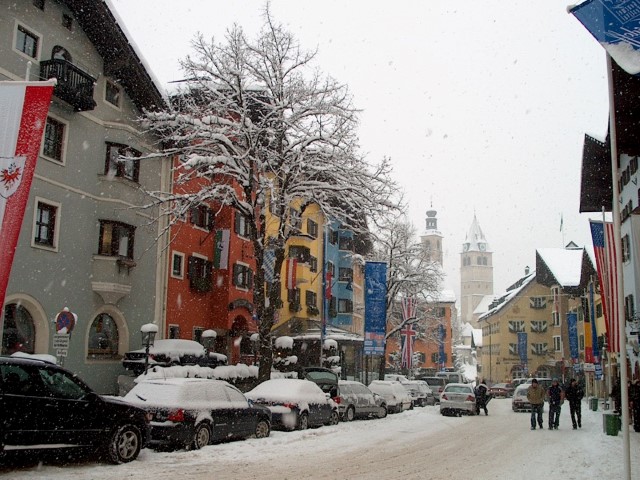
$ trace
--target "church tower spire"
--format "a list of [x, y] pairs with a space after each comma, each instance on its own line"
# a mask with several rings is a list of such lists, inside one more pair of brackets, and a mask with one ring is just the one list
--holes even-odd
[[492, 252], [475, 214], [473, 220], [462, 247], [460, 268], [461, 284], [461, 320], [471, 324], [474, 328], [478, 328], [477, 318], [472, 314], [484, 296], [493, 294], [493, 277]]
[[434, 209], [432, 203], [426, 214], [425, 231], [420, 237], [423, 244], [428, 250], [431, 259], [443, 266], [443, 247], [442, 243], [443, 235], [438, 229], [437, 211]]

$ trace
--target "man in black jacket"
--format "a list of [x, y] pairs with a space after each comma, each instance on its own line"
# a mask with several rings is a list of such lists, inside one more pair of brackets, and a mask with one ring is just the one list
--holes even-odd
[[487, 404], [490, 398], [488, 388], [486, 384], [484, 379], [482, 379], [479, 385], [475, 388], [476, 411], [476, 415], [480, 415], [480, 410], [483, 408], [485, 415], [489, 415], [488, 414]]
[[558, 378], [554, 378], [551, 386], [548, 391], [549, 411], [549, 430], [558, 429], [561, 410], [561, 406], [564, 400], [564, 392], [558, 382]]
[[581, 385], [579, 385], [576, 379], [571, 379], [568, 386], [565, 391], [565, 397], [569, 403], [571, 418], [574, 430], [581, 427], [581, 402], [584, 395], [584, 391]]

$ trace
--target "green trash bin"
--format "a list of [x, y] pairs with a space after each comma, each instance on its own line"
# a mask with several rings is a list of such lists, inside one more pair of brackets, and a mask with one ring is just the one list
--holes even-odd
[[599, 410], [598, 409], [598, 399], [597, 397], [594, 397], [590, 398], [590, 410], [595, 411]]
[[607, 435], [612, 436], [617, 436], [619, 431], [621, 430], [621, 421], [620, 416], [615, 414], [609, 413], [603, 413], [603, 430]]

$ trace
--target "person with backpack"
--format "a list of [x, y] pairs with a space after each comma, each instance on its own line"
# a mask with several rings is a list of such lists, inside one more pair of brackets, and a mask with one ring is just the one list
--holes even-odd
[[489, 396], [488, 388], [484, 379], [482, 379], [479, 385], [477, 385], [475, 389], [476, 411], [476, 415], [480, 415], [480, 410], [483, 409], [486, 417], [488, 415], [487, 402], [488, 404]]

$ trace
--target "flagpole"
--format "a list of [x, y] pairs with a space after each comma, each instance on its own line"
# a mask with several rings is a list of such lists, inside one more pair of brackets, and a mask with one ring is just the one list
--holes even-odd
[[607, 51], [606, 57], [607, 65], [610, 112], [610, 136], [612, 183], [612, 212], [615, 247], [619, 254], [615, 255], [617, 284], [617, 298], [613, 299], [616, 303], [619, 339], [619, 361], [621, 396], [624, 471], [626, 480], [631, 480], [630, 461], [629, 416], [629, 410], [627, 377], [626, 334], [624, 322], [624, 296], [621, 255], [621, 228], [619, 194], [617, 183], [618, 171], [617, 165], [618, 161], [618, 154], [616, 128], [615, 101], [615, 95], [611, 57]]

